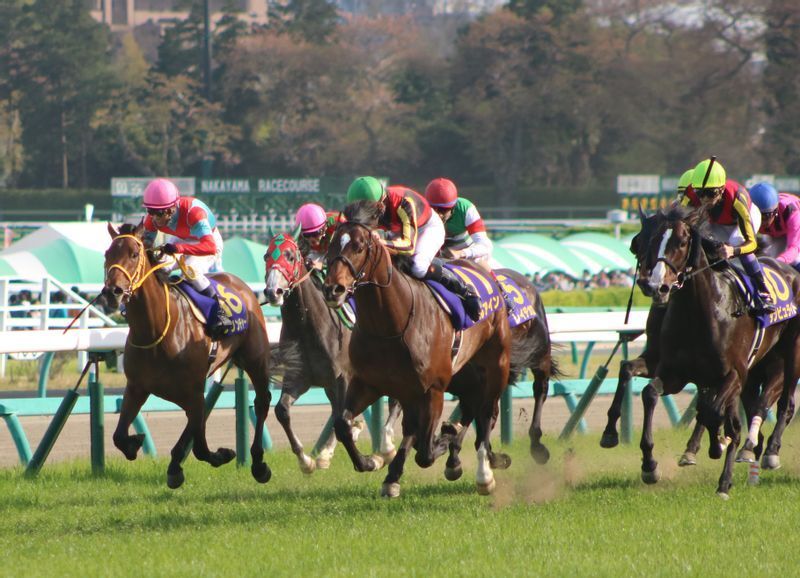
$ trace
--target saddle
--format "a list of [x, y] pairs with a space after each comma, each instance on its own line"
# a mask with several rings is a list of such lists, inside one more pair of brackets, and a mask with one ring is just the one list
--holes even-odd
[[[220, 298], [220, 303], [233, 322], [233, 328], [222, 336], [224, 337], [241, 334], [248, 329], [248, 321], [247, 310], [240, 294], [210, 278], [210, 281]], [[218, 302], [197, 292], [188, 281], [182, 280], [174, 286], [180, 296], [186, 299], [194, 316], [206, 329], [209, 333], [209, 319], [215, 319], [217, 312]]]
[[[761, 261], [761, 265], [766, 283], [776, 307], [775, 312], [754, 316], [762, 328], [790, 319], [797, 315], [797, 307], [794, 301], [795, 296], [791, 287], [782, 276], [781, 272], [768, 263]], [[737, 289], [740, 295], [748, 308], [753, 306], [753, 295], [757, 291], [750, 278], [737, 261], [729, 262], [729, 266], [722, 271]]]

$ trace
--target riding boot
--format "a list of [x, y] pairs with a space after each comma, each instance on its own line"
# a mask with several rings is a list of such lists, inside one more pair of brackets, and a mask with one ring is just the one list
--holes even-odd
[[765, 282], [763, 271], [758, 272], [760, 273], [750, 276], [757, 288], [754, 298], [753, 313], [756, 315], [766, 314], [774, 312], [776, 308], [776, 306], [768, 289]]
[[226, 309], [221, 302], [218, 294], [212, 285], [210, 285], [199, 293], [216, 301], [216, 316], [211, 321], [209, 328], [209, 334], [212, 339], [217, 340], [233, 329], [233, 322], [227, 313]]
[[480, 299], [476, 293], [451, 271], [443, 266], [441, 259], [434, 259], [429, 268], [426, 278], [437, 281], [447, 289], [457, 295], [462, 299], [465, 311], [472, 320], [477, 322], [480, 318], [481, 312], [481, 303]]

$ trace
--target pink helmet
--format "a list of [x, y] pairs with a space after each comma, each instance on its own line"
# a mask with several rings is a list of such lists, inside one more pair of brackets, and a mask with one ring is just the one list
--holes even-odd
[[175, 184], [170, 180], [163, 178], [158, 178], [151, 181], [147, 186], [144, 192], [143, 199], [143, 204], [146, 208], [159, 209], [169, 208], [179, 201], [179, 192]]
[[436, 178], [427, 185], [425, 192], [425, 196], [431, 206], [445, 208], [450, 208], [455, 205], [458, 197], [456, 186], [452, 181], [444, 178]]
[[327, 215], [325, 211], [320, 205], [313, 203], [308, 203], [301, 206], [298, 210], [295, 218], [296, 224], [300, 226], [303, 234], [315, 233], [321, 229], [325, 224], [327, 219]]

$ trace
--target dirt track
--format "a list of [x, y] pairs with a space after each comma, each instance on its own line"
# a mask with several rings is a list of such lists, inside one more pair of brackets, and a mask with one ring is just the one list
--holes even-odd
[[[49, 461], [89, 457], [89, 415], [72, 415], [66, 424], [50, 456]], [[182, 413], [162, 412], [145, 413], [145, 418], [154, 440], [159, 456], [166, 456], [186, 424]], [[319, 433], [330, 413], [329, 408], [321, 406], [304, 406], [293, 409], [292, 416], [296, 434], [303, 440], [307, 452], [311, 451]], [[207, 435], [211, 449], [221, 446], [235, 447], [235, 423], [233, 410], [220, 410], [213, 412], [209, 419]], [[544, 442], [557, 436], [567, 419], [568, 412], [562, 398], [551, 398], [545, 406], [543, 417]], [[606, 411], [611, 400], [610, 396], [601, 396], [592, 403], [586, 416], [590, 436], [599, 437], [606, 420]], [[532, 414], [532, 399], [515, 400], [513, 412], [514, 436], [526, 436]], [[52, 418], [48, 417], [20, 417], [33, 452], [41, 439]], [[0, 466], [12, 466], [19, 463], [15, 447], [6, 428], [0, 435]], [[116, 425], [117, 415], [106, 414], [105, 424], [106, 454], [111, 457], [121, 456], [112, 443], [111, 436]], [[267, 423], [275, 448], [287, 447], [289, 443], [271, 411]], [[668, 427], [669, 421], [663, 405], [659, 404], [655, 417], [655, 428]], [[641, 402], [638, 398], [634, 400], [634, 425], [640, 427], [642, 413]], [[690, 403], [690, 394], [681, 394], [676, 397], [677, 406], [682, 410]], [[444, 414], [448, 416], [454, 404], [447, 404]], [[499, 437], [499, 426], [494, 432]]]

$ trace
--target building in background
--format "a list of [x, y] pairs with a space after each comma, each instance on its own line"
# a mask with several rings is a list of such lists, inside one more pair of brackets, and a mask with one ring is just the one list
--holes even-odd
[[[90, 0], [89, 4], [91, 16], [100, 22], [108, 24], [112, 31], [119, 32], [130, 31], [139, 26], [149, 23], [153, 23], [162, 26], [188, 17], [188, 10], [176, 8], [177, 0]], [[264, 24], [267, 20], [267, 0], [236, 0], [237, 7], [241, 12], [242, 19], [250, 23]], [[224, 0], [211, 0], [210, 4], [212, 15], [212, 22], [216, 22], [220, 18]]]

